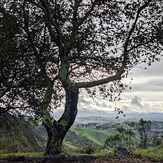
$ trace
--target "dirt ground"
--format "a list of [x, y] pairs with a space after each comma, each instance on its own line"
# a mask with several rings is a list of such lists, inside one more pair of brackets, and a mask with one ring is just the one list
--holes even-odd
[[28, 157], [20, 156], [22, 157], [9, 156], [11, 157], [0, 158], [0, 163], [37, 163], [163, 163], [163, 160], [155, 160], [151, 158], [147, 158], [143, 159], [142, 157], [138, 156], [130, 156], [132, 155], [124, 156], [104, 156], [96, 157], [87, 155], [77, 156], [62, 155], [58, 155], [56, 156], [38, 157]]

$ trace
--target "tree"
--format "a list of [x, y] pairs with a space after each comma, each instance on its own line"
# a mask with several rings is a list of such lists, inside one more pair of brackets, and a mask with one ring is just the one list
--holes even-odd
[[118, 127], [120, 128], [117, 128], [117, 130], [119, 133], [121, 140], [121, 145], [124, 145], [130, 147], [128, 148], [133, 148], [135, 144], [135, 139], [136, 139], [135, 135], [136, 135], [134, 131], [131, 130], [133, 129], [126, 129], [122, 127]]
[[118, 127], [120, 128], [117, 128], [118, 133], [114, 135], [109, 136], [106, 140], [105, 143], [104, 147], [105, 145], [105, 147], [109, 147], [113, 148], [121, 146], [129, 147], [130, 149], [133, 148], [133, 147], [135, 143], [136, 142], [134, 142], [136, 138], [135, 137], [136, 134], [130, 129], [126, 129], [122, 127]]
[[141, 118], [139, 122], [139, 126], [138, 130], [140, 134], [140, 147], [143, 148], [147, 148], [148, 144], [149, 137], [150, 133], [151, 127], [152, 122], [148, 120], [148, 121], [142, 119]]
[[121, 136], [120, 134], [114, 134], [116, 135], [111, 135], [105, 140], [104, 147], [106, 148], [107, 147], [111, 148], [115, 148], [121, 145], [122, 145], [122, 141]]
[[[104, 98], [109, 97], [112, 102], [118, 96], [114, 96], [116, 92], [119, 94], [124, 90], [125, 85], [121, 83], [121, 79], [127, 76], [132, 67], [140, 63], [145, 62], [149, 65], [156, 60], [158, 60], [161, 53], [161, 46], [158, 40], [158, 33], [162, 27], [162, 5], [161, 1], [143, 0], [126, 1], [98, 0], [24, 0], [11, 0], [10, 2], [3, 0], [2, 3], [8, 11], [17, 18], [17, 23], [21, 31], [17, 44], [18, 53], [21, 57], [20, 64], [21, 62], [20, 73], [22, 84], [17, 84], [16, 93], [18, 97], [17, 101], [21, 101], [22, 107], [35, 114], [38, 119], [42, 120], [48, 134], [48, 140], [45, 155], [52, 155], [61, 153], [62, 142], [67, 132], [74, 122], [78, 109], [77, 109], [79, 89], [86, 88], [87, 92], [93, 97], [98, 91]], [[55, 120], [51, 113], [56, 108], [61, 104], [62, 98], [65, 102], [65, 108], [63, 113], [59, 120]], [[90, 88], [97, 87], [94, 89]]]

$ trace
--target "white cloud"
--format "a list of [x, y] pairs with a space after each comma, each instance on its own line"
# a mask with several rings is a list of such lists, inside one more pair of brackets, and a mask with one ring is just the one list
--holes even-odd
[[141, 100], [142, 99], [136, 96], [134, 96], [131, 100], [130, 104], [138, 107], [142, 107]]

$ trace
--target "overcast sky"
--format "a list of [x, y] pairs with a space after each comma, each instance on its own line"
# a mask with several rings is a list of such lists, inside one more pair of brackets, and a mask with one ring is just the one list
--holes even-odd
[[129, 79], [125, 79], [125, 82], [129, 83], [131, 78], [133, 78], [133, 79], [130, 85], [133, 89], [126, 89], [121, 96], [122, 100], [119, 102], [109, 102], [108, 100], [104, 100], [100, 97], [96, 97], [95, 99], [88, 98], [90, 97], [84, 93], [80, 94], [79, 103], [79, 110], [85, 110], [94, 112], [95, 111], [101, 111], [114, 112], [114, 108], [117, 107], [121, 108], [125, 113], [146, 112], [144, 113], [157, 112], [163, 112], [163, 59], [162, 57], [161, 61], [153, 63], [152, 66], [147, 66], [146, 65], [147, 69], [145, 69], [145, 66], [140, 65], [133, 69], [132, 74], [127, 78]]
[[[119, 108], [123, 110], [124, 114], [128, 116], [129, 113], [155, 113], [153, 112], [159, 113], [163, 113], [163, 56], [162, 59], [158, 62], [153, 63], [151, 66], [139, 65], [137, 67], [133, 68], [131, 76], [130, 74], [126, 80], [125, 78], [125, 83], [127, 83], [133, 88], [131, 89], [126, 89], [121, 95], [122, 100], [118, 102], [117, 101], [113, 102], [111, 102], [107, 99], [105, 99], [105, 100], [98, 96], [94, 98], [95, 99], [90, 98], [88, 94], [80, 90], [78, 108], [78, 116], [111, 116], [117, 116], [117, 112], [115, 112], [115, 108]], [[63, 110], [63, 105], [62, 107], [57, 109], [54, 114], [55, 116], [59, 116], [62, 114]], [[131, 82], [131, 78], [133, 79]], [[144, 68], [146, 67], [147, 69]]]

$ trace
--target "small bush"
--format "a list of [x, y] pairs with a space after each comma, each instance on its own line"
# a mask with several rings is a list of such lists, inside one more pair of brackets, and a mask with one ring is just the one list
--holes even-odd
[[89, 154], [93, 154], [95, 152], [95, 148], [92, 146], [88, 146], [84, 147], [84, 153]]

